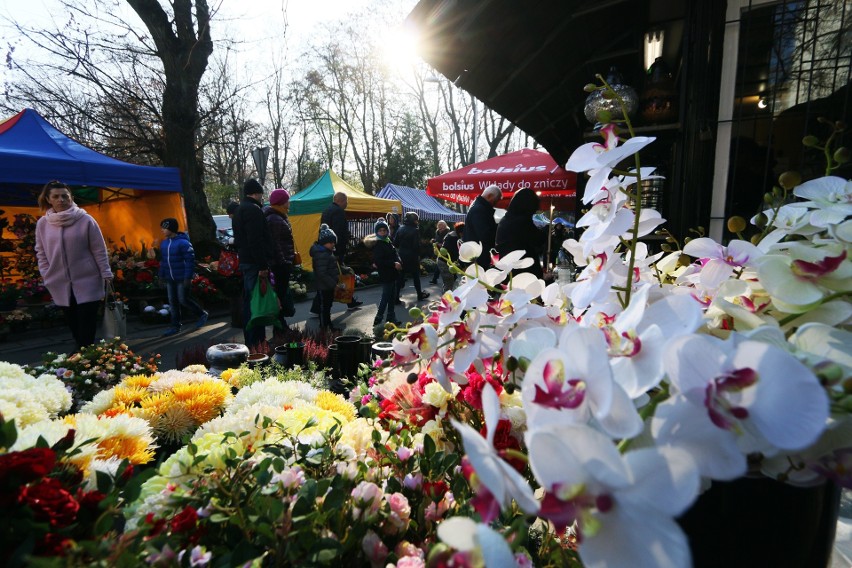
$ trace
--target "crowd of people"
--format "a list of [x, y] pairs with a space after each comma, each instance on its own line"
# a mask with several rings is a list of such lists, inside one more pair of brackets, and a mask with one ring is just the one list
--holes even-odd
[[[74, 202], [70, 188], [60, 181], [46, 183], [37, 201], [45, 214], [37, 221], [35, 249], [41, 276], [56, 305], [62, 308], [78, 349], [95, 341], [98, 308], [113, 277], [104, 238], [96, 221]], [[256, 179], [249, 179], [244, 183], [241, 202], [228, 204], [227, 212], [232, 220], [234, 243], [242, 276], [243, 323], [246, 344], [252, 346], [265, 342], [265, 326], [248, 324], [252, 321], [252, 295], [259, 282], [273, 289], [279, 299], [288, 298], [290, 276], [298, 262], [293, 230], [289, 219], [290, 195], [284, 188], [271, 191], [267, 205], [263, 204], [264, 189]], [[521, 270], [546, 278], [541, 261], [548, 234], [534, 225], [533, 216], [539, 209], [539, 198], [530, 188], [515, 192], [499, 224], [495, 219], [495, 207], [504, 198], [500, 189], [492, 184], [475, 199], [464, 220], [451, 226], [439, 220], [431, 244], [445, 251], [451, 262], [459, 266], [460, 243], [473, 240], [482, 244], [482, 253], [474, 260], [483, 270], [492, 267], [493, 256], [521, 250], [534, 264]], [[393, 213], [376, 221], [373, 234], [364, 239], [383, 291], [373, 323], [400, 323], [394, 309], [402, 303], [400, 293], [410, 278], [419, 302], [430, 297], [421, 284], [421, 236], [418, 213], [409, 211], [403, 217]], [[338, 192], [323, 212], [316, 240], [310, 249], [316, 292], [311, 311], [319, 317], [319, 327], [332, 330], [331, 310], [341, 274], [353, 272], [344, 262], [351, 236], [345, 212], [349, 201], [345, 193]], [[172, 317], [164, 336], [179, 334], [185, 311], [196, 316], [195, 328], [205, 325], [210, 315], [190, 296], [191, 282], [195, 274], [195, 256], [191, 242], [174, 217], [161, 221], [162, 242], [159, 278], [166, 289]], [[436, 284], [439, 278], [444, 292], [454, 288], [458, 280], [444, 256], [439, 254], [430, 282]], [[294, 311], [291, 302], [282, 302], [275, 327], [285, 328]], [[364, 304], [353, 296], [347, 307], [355, 310]]]

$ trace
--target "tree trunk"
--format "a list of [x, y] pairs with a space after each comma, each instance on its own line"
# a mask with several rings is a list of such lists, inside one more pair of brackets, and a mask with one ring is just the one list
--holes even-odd
[[194, 0], [194, 10], [192, 0], [175, 0], [171, 2], [174, 14], [171, 20], [157, 0], [126, 0], [145, 23], [157, 48], [157, 54], [163, 63], [166, 87], [163, 96], [163, 137], [165, 142], [164, 165], [180, 168], [189, 233], [194, 246], [197, 258], [219, 254], [215, 238], [215, 226], [204, 191], [203, 180], [203, 165], [197, 150], [199, 86], [213, 48], [210, 32], [210, 15], [207, 0]]

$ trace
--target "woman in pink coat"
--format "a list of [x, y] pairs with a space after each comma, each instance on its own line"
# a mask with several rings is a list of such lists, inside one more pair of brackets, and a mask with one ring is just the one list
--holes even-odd
[[87, 212], [75, 204], [69, 187], [62, 182], [52, 181], [45, 185], [38, 198], [38, 204], [45, 214], [37, 220], [35, 249], [41, 276], [56, 305], [62, 307], [78, 349], [94, 343], [98, 319], [99, 304], [105, 295], [105, 281], [112, 281], [113, 275], [110, 269], [105, 241], [97, 223]]

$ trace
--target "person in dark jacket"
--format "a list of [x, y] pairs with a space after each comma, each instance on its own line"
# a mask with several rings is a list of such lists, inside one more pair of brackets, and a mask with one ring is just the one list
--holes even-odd
[[533, 263], [530, 267], [514, 270], [513, 273], [522, 272], [530, 272], [539, 278], [543, 278], [543, 273], [540, 261], [544, 233], [536, 227], [533, 221], [533, 216], [539, 209], [539, 196], [529, 188], [524, 188], [514, 194], [506, 213], [498, 225], [496, 235], [496, 249], [500, 257], [517, 250], [524, 250], [524, 256], [533, 258]]
[[337, 258], [334, 253], [337, 238], [333, 230], [327, 224], [321, 224], [317, 240], [310, 249], [310, 254], [312, 258], [314, 273], [314, 284], [316, 288], [319, 307], [320, 327], [324, 329], [331, 329], [331, 309], [334, 298], [334, 290], [337, 285], [340, 272]]
[[[333, 197], [332, 204], [324, 210], [321, 216], [321, 223], [327, 224], [337, 237], [337, 243], [335, 247], [335, 256], [337, 257], [342, 270], [349, 271], [344, 261], [349, 240], [351, 235], [348, 226], [348, 222], [346, 218], [345, 211], [348, 205], [348, 198], [346, 194], [342, 192], [337, 192]], [[353, 296], [353, 300], [346, 306], [350, 309], [354, 309], [363, 304], [363, 302], [358, 300]]]
[[387, 322], [398, 324], [394, 311], [397, 277], [402, 268], [401, 261], [389, 237], [389, 228], [384, 219], [379, 219], [374, 226], [375, 234], [364, 239], [365, 246], [372, 249], [372, 259], [379, 276], [379, 281], [382, 285], [382, 294], [373, 324], [378, 326], [382, 321], [382, 314], [387, 311]]
[[397, 295], [401, 291], [406, 275], [411, 275], [417, 295], [418, 301], [428, 298], [430, 294], [422, 291], [420, 277], [420, 234], [418, 226], [419, 218], [417, 212], [407, 212], [404, 217], [403, 223], [396, 235], [393, 242], [397, 249], [403, 268], [398, 279]]
[[[439, 220], [436, 224], [436, 230], [435, 235], [432, 240], [432, 244], [437, 246], [440, 249], [443, 245], [444, 238], [451, 231], [445, 220]], [[436, 264], [431, 281], [432, 284], [437, 284], [437, 280], [440, 275], [440, 270], [436, 261]]]
[[[283, 306], [285, 299], [290, 295], [289, 282], [292, 271], [295, 254], [295, 247], [292, 229], [288, 216], [290, 205], [290, 196], [287, 190], [279, 188], [272, 191], [269, 198], [269, 205], [263, 209], [272, 241], [273, 259], [270, 267], [275, 283], [274, 289]], [[278, 316], [284, 330], [288, 328], [282, 308]]]
[[[244, 198], [234, 213], [233, 222], [234, 244], [238, 254], [240, 269], [243, 274], [243, 317], [244, 325], [251, 321], [251, 295], [259, 278], [269, 278], [269, 266], [273, 258], [272, 241], [262, 208], [263, 188], [257, 180], [251, 178], [246, 181], [243, 188]], [[245, 342], [251, 348], [265, 341], [265, 328], [258, 326], [244, 328]]]
[[494, 218], [495, 206], [502, 198], [502, 191], [495, 185], [489, 185], [474, 201], [465, 218], [465, 230], [464, 241], [469, 242], [479, 242], [482, 246], [482, 251], [476, 262], [480, 266], [486, 269], [491, 266], [491, 250], [495, 244], [497, 224]]
[[164, 238], [160, 245], [161, 258], [159, 272], [159, 278], [166, 288], [171, 314], [171, 327], [163, 333], [163, 337], [175, 335], [180, 331], [181, 323], [181, 305], [186, 307], [198, 316], [195, 328], [200, 328], [207, 322], [209, 315], [190, 295], [190, 288], [192, 279], [195, 273], [195, 261], [194, 250], [187, 234], [178, 230], [178, 221], [174, 218], [166, 218], [161, 223], [161, 230]]
[[[464, 222], [456, 222], [453, 228], [444, 238], [442, 248], [446, 250], [452, 262], [459, 267], [459, 244], [463, 237], [465, 228]], [[439, 258], [437, 263], [442, 279], [442, 292], [446, 292], [453, 289], [456, 279], [456, 275], [451, 272], [448, 264], [443, 258]]]

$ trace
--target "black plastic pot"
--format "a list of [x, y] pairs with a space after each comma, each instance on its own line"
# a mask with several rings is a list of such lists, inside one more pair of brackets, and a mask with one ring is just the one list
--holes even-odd
[[339, 372], [339, 376], [354, 379], [356, 375], [361, 356], [360, 345], [360, 336], [348, 336], [344, 335], [336, 337], [335, 344], [337, 347], [337, 353]]

